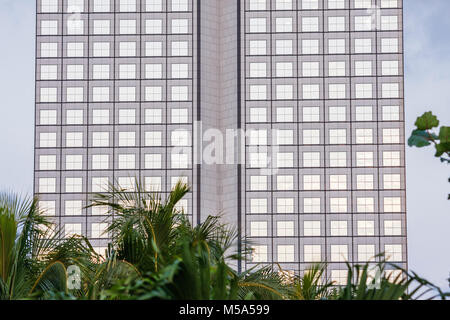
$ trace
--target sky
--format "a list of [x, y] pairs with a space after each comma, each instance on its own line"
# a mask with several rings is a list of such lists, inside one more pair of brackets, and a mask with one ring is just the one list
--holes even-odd
[[[0, 37], [2, 41], [0, 56], [0, 191], [12, 191], [26, 195], [32, 193], [33, 169], [34, 111], [34, 64], [35, 0], [0, 0]], [[409, 136], [416, 118], [424, 112], [432, 110], [439, 118], [442, 124], [450, 125], [450, 21], [447, 16], [450, 11], [450, 0], [404, 0], [405, 56], [405, 74], [406, 134]], [[450, 191], [450, 166], [441, 163], [435, 158], [432, 150], [407, 148], [408, 257], [409, 261], [409, 268], [425, 278], [448, 290], [448, 279], [450, 275], [450, 203], [446, 198]]]

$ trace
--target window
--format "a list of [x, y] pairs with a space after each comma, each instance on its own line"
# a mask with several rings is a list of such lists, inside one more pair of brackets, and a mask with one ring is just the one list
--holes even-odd
[[373, 119], [373, 114], [372, 107], [370, 106], [358, 106], [355, 108], [356, 114], [355, 116], [356, 120], [357, 121], [372, 121]]
[[372, 53], [372, 39], [355, 39], [355, 45], [354, 50], [356, 54]]
[[355, 31], [371, 31], [373, 28], [373, 20], [372, 16], [368, 15], [370, 16], [355, 16]]
[[70, 193], [79, 193], [83, 192], [83, 178], [66, 178], [65, 181], [65, 192]]
[[95, 170], [105, 170], [109, 169], [109, 155], [92, 155], [92, 169]]
[[386, 261], [393, 262], [400, 262], [403, 260], [402, 245], [395, 245], [397, 244], [390, 245], [386, 244], [384, 247], [384, 254], [385, 252]]
[[66, 101], [69, 102], [83, 102], [84, 95], [83, 97], [84, 88], [82, 87], [70, 87], [66, 88]]
[[383, 139], [383, 143], [386, 144], [396, 144], [400, 143], [400, 129], [395, 128], [391, 129], [390, 128], [386, 128], [382, 130]]
[[267, 154], [266, 152], [250, 152], [249, 156], [250, 158], [250, 167], [253, 168], [263, 168], [267, 167], [268, 163]]
[[250, 88], [250, 100], [267, 100], [267, 86], [265, 85], [251, 85]]
[[83, 133], [81, 132], [67, 132], [66, 135], [66, 147], [70, 148], [81, 147], [83, 146]]
[[331, 236], [336, 237], [343, 236], [347, 236], [348, 234], [348, 222], [346, 221], [331, 221], [330, 223], [331, 231], [330, 229]]
[[384, 60], [386, 61], [382, 61], [382, 75], [385, 76], [395, 76], [399, 75], [399, 62], [396, 60]]
[[39, 201], [38, 205], [39, 209], [39, 210], [43, 212], [45, 216], [55, 216], [56, 212], [56, 202], [54, 201]]
[[[293, 108], [289, 107], [280, 107], [276, 109], [276, 121], [279, 122], [293, 122], [294, 119]], [[261, 108], [264, 112], [264, 116], [266, 113], [266, 109]], [[266, 120], [262, 121], [260, 122], [265, 122]], [[266, 119], [266, 118], [267, 117], [263, 118]]]
[[132, 56], [136, 56], [136, 42], [120, 42], [119, 45], [119, 55], [122, 57]]
[[154, 41], [149, 41], [145, 42], [145, 55], [149, 57], [155, 57], [162, 56], [162, 42]]
[[294, 262], [295, 260], [295, 253], [294, 255], [295, 246], [293, 245], [278, 245], [277, 248], [277, 253], [278, 262]]
[[58, 12], [58, 0], [41, 0], [41, 12], [44, 13], [53, 13]]
[[346, 0], [328, 0], [328, 9], [343, 9], [345, 8], [345, 4], [344, 1]]
[[105, 109], [94, 109], [92, 113], [92, 123], [95, 124], [109, 124], [109, 110]]
[[266, 41], [262, 40], [258, 40], [258, 41], [253, 40], [249, 42], [250, 51], [250, 55], [265, 55], [266, 53]]
[[[331, 270], [331, 281], [332, 281], [334, 285], [340, 286], [344, 286], [347, 284], [348, 280], [348, 270]], [[331, 1], [333, 0], [328, 0]]]
[[92, 223], [91, 226], [91, 237], [94, 238], [106, 238], [108, 237], [107, 228], [108, 228], [108, 224], [104, 223]]
[[384, 185], [384, 189], [389, 190], [397, 190], [401, 189], [401, 178], [400, 174], [384, 174], [383, 177]]
[[345, 152], [330, 152], [330, 156], [329, 154], [330, 160], [330, 167], [346, 167], [347, 165], [347, 153]]
[[302, 39], [302, 54], [306, 55], [307, 54], [318, 54], [319, 52], [319, 40], [314, 39], [312, 40], [308, 40], [304, 39], [303, 41]]
[[329, 109], [329, 121], [342, 122], [346, 121], [346, 107], [340, 107], [330, 106]]
[[250, 3], [249, 10], [253, 11], [260, 10], [266, 10], [266, 1], [268, 0], [250, 0]]
[[277, 236], [280, 237], [294, 237], [294, 232], [295, 230], [293, 221], [278, 221], [277, 224]]
[[373, 152], [357, 152], [356, 155], [356, 166], [359, 167], [372, 167], [374, 162], [373, 159]]
[[329, 99], [345, 99], [346, 97], [346, 85], [344, 84], [329, 84]]
[[355, 85], [355, 95], [356, 99], [371, 99], [373, 95], [373, 91], [372, 87], [373, 87], [371, 83], [366, 84], [358, 83], [356, 84]]
[[331, 252], [331, 261], [334, 262], [344, 262], [348, 261], [348, 245], [332, 245], [330, 246]]
[[310, 263], [316, 263], [321, 262], [322, 259], [321, 254], [321, 246], [319, 245], [304, 245], [304, 261]]
[[333, 213], [345, 213], [348, 211], [347, 208], [347, 198], [330, 198], [330, 212]]
[[384, 223], [384, 235], [387, 236], [401, 236], [402, 234], [402, 222], [399, 220], [385, 220]]
[[374, 179], [373, 175], [369, 174], [370, 175], [358, 175], [356, 176], [357, 184], [357, 189], [360, 190], [373, 190], [374, 188]]
[[320, 63], [318, 62], [303, 62], [302, 65], [302, 73], [303, 77], [319, 77], [320, 73], [319, 74], [319, 69]]
[[335, 32], [341, 32], [345, 31], [345, 17], [328, 17], [328, 31]]
[[250, 212], [253, 214], [266, 214], [267, 212], [267, 199], [250, 199]]
[[373, 129], [357, 129], [355, 130], [356, 136], [356, 144], [372, 144], [373, 142]]
[[294, 212], [294, 199], [292, 198], [278, 198], [277, 201], [277, 213], [280, 214], [293, 214]]
[[160, 131], [147, 131], [149, 132], [145, 132], [145, 146], [153, 147], [154, 146], [161, 146], [162, 144], [162, 132]]
[[293, 86], [291, 85], [276, 85], [276, 99], [279, 100], [292, 100], [294, 92], [293, 91]]
[[293, 23], [292, 18], [276, 18], [275, 21], [275, 32], [279, 33], [286, 32], [292, 32], [293, 30]]
[[311, 9], [318, 9], [318, 0], [302, 0], [302, 7], [304, 10]]
[[162, 110], [160, 109], [146, 109], [145, 112], [145, 123], [148, 124], [158, 124], [162, 123]]
[[[289, 55], [293, 54], [293, 44], [292, 40], [276, 40], [275, 45], [275, 51], [276, 55]], [[260, 42], [262, 42], [265, 43], [260, 45], [264, 47], [264, 53], [260, 53], [262, 54], [266, 54], [266, 42], [264, 41], [257, 41]]]
[[67, 65], [67, 80], [82, 80], [84, 77], [84, 66], [82, 65]]
[[162, 101], [162, 87], [145, 87], [145, 100], [148, 101]]
[[317, 17], [303, 17], [302, 20], [302, 31], [305, 32], [319, 32], [319, 18]]
[[303, 99], [307, 100], [320, 99], [320, 86], [317, 84], [308, 85], [304, 84], [302, 88], [303, 94]]
[[381, 0], [381, 8], [397, 8], [398, 6], [398, 0]]
[[253, 191], [260, 191], [267, 190], [267, 176], [251, 176], [250, 179], [250, 190]]
[[333, 190], [343, 190], [347, 189], [347, 176], [345, 175], [331, 175], [329, 176], [330, 182], [330, 189]]
[[398, 167], [401, 165], [400, 152], [398, 151], [384, 151], [383, 154], [383, 166], [388, 167]]
[[136, 133], [134, 132], [119, 132], [119, 146], [122, 147], [134, 147], [136, 143]]
[[84, 33], [84, 21], [82, 20], [68, 20], [67, 23], [67, 34], [70, 35], [83, 35]]
[[40, 88], [40, 102], [42, 103], [46, 103], [57, 102], [57, 88]]
[[136, 122], [136, 110], [134, 109], [119, 109], [119, 124], [135, 124]]
[[[318, 107], [303, 107], [303, 122], [319, 122], [320, 120], [320, 108]], [[317, 131], [315, 130], [308, 130], [310, 131]], [[307, 131], [307, 130], [304, 130], [304, 132]], [[315, 143], [318, 144], [319, 142]]]
[[355, 75], [358, 76], [372, 76], [372, 61], [355, 61]]
[[396, 53], [399, 51], [399, 47], [398, 38], [382, 38], [381, 41], [381, 52], [384, 53]]
[[93, 80], [105, 80], [110, 78], [110, 66], [108, 65], [93, 65], [93, 72], [92, 76]]
[[303, 230], [304, 232], [304, 236], [310, 237], [321, 236], [321, 222], [319, 221], [304, 221], [304, 226]]
[[189, 95], [188, 90], [189, 90], [188, 86], [172, 86], [171, 91], [171, 101], [185, 101], [189, 100]]
[[52, 57], [57, 57], [58, 55], [58, 44], [56, 43], [41, 43], [40, 46], [41, 57], [49, 58]]
[[42, 20], [41, 23], [41, 35], [57, 35], [58, 33], [58, 21], [56, 20]]
[[330, 129], [329, 132], [329, 143], [332, 144], [336, 144], [340, 145], [348, 143], [347, 142], [347, 130], [345, 129]]
[[249, 32], [252, 33], [262, 33], [266, 32], [266, 19], [264, 18], [250, 18], [249, 21]]
[[398, 30], [398, 16], [381, 16], [381, 30], [386, 31], [394, 30]]
[[320, 167], [321, 162], [320, 161], [320, 152], [303, 152], [303, 167], [307, 168]]
[[93, 87], [92, 97], [92, 101], [95, 102], [106, 102], [110, 100], [110, 88], [108, 87]]
[[136, 0], [120, 0], [120, 4], [119, 9], [120, 12], [135, 12], [136, 10]]
[[93, 34], [96, 35], [106, 35], [110, 34], [110, 20], [94, 20], [93, 23]]
[[171, 157], [171, 168], [174, 169], [185, 169], [189, 167], [189, 156], [186, 154], [172, 154]]
[[293, 9], [292, 4], [292, 0], [276, 0], [276, 10], [289, 10]]
[[146, 154], [145, 157], [145, 168], [148, 169], [161, 169], [162, 167], [162, 155], [160, 154]]
[[172, 0], [172, 6], [171, 10], [175, 12], [182, 11], [188, 11], [189, 9], [189, 4], [188, 0]]
[[56, 146], [56, 133], [50, 132], [44, 132], [40, 133], [40, 139], [39, 137], [40, 143], [40, 148], [55, 148]]
[[58, 76], [58, 66], [56, 65], [41, 65], [40, 70], [40, 79], [43, 80], [57, 80]]
[[267, 145], [267, 131], [263, 129], [264, 130], [250, 130], [249, 133], [249, 145]]
[[108, 147], [109, 145], [109, 133], [107, 132], [93, 132], [93, 143], [92, 141], [93, 147]]
[[39, 157], [39, 170], [56, 170], [56, 155], [42, 155], [40, 156]]
[[[284, 191], [289, 190], [293, 190], [294, 188], [294, 177], [291, 175], [287, 175], [285, 176], [277, 176], [277, 190]], [[56, 162], [56, 157], [55, 160]]]
[[68, 216], [78, 216], [82, 215], [82, 201], [65, 201], [65, 215]]
[[382, 109], [382, 115], [383, 121], [399, 121], [400, 119], [400, 107], [398, 106], [383, 106]]
[[148, 79], [161, 79], [162, 77], [162, 64], [145, 64], [145, 78]]
[[150, 34], [162, 34], [162, 20], [158, 19], [149, 19], [145, 21], [146, 25], [145, 33]]
[[276, 164], [278, 168], [290, 168], [294, 167], [294, 154], [291, 152], [279, 152], [278, 154], [277, 152]]
[[320, 213], [321, 211], [321, 199], [319, 198], [304, 198], [303, 201], [303, 210], [305, 214], [309, 214]]
[[330, 78], [331, 77], [342, 77], [346, 75], [346, 62], [344, 61], [330, 61], [328, 65], [328, 70]]
[[119, 154], [118, 161], [118, 169], [121, 170], [130, 170], [135, 169], [136, 165], [136, 158], [135, 154]]
[[93, 12], [97, 13], [104, 12], [110, 12], [110, 0], [94, 0], [93, 8]]
[[162, 10], [162, 0], [146, 0], [146, 7], [145, 7], [147, 12], [161, 12]]
[[110, 55], [110, 43], [108, 42], [94, 42], [93, 45], [93, 57], [109, 57]]
[[173, 34], [187, 34], [189, 31], [189, 26], [188, 19], [172, 19], [172, 25], [171, 23], [172, 29], [171, 27], [172, 33]]
[[387, 213], [399, 213], [402, 211], [401, 198], [395, 197], [385, 197], [384, 200], [384, 212]]
[[392, 99], [395, 98], [399, 98], [400, 94], [400, 90], [399, 85], [398, 83], [382, 83], [382, 98], [388, 98]]
[[56, 178], [39, 178], [39, 185], [38, 187], [39, 193], [55, 193], [56, 191]]
[[250, 77], [266, 77], [267, 75], [267, 67], [266, 63], [250, 63]]
[[263, 263], [268, 261], [268, 250], [267, 246], [261, 245], [259, 246], [252, 246], [252, 262], [257, 263]]
[[374, 202], [374, 198], [368, 198], [358, 197], [357, 200], [357, 212], [360, 213], [373, 213], [375, 210]]
[[186, 41], [173, 41], [172, 44], [172, 50], [171, 55], [174, 56], [187, 56], [189, 55], [189, 51], [188, 42]]
[[83, 168], [83, 156], [81, 155], [66, 155], [65, 161], [66, 165], [66, 170], [82, 170]]
[[358, 236], [374, 236], [375, 234], [375, 222], [372, 220], [361, 220], [357, 222], [357, 228]]
[[119, 101], [122, 102], [129, 102], [136, 101], [136, 88], [134, 87], [119, 87]]
[[184, 64], [173, 64], [171, 65], [172, 73], [172, 78], [177, 79], [185, 79], [189, 77], [189, 66], [190, 65], [182, 63]]
[[70, 238], [76, 235], [82, 235], [82, 225], [80, 224], [72, 224], [66, 223], [64, 226], [65, 238]]
[[56, 125], [57, 123], [57, 111], [55, 110], [40, 110], [40, 125]]
[[145, 189], [150, 192], [161, 192], [162, 188], [162, 181], [161, 177], [145, 177]]
[[303, 189], [312, 191], [313, 190], [320, 190], [321, 186], [320, 179], [321, 181], [320, 175], [304, 175], [303, 178]]
[[346, 43], [345, 39], [329, 39], [328, 42], [328, 53], [331, 54], [342, 54], [346, 53]]
[[374, 259], [375, 255], [375, 245], [358, 245], [358, 261], [363, 262], [367, 262]]
[[267, 222], [265, 221], [254, 221], [250, 223], [250, 235], [253, 237], [267, 237]]
[[372, 4], [372, 0], [355, 0], [355, 9], [366, 9], [370, 8]]

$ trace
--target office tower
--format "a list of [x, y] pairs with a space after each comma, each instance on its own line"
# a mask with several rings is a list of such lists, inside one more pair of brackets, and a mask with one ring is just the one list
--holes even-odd
[[[274, 263], [287, 272], [301, 272], [313, 262], [328, 261], [328, 277], [339, 283], [346, 280], [346, 262], [363, 263], [382, 251], [403, 268], [407, 266], [404, 139], [402, 0], [166, 0], [37, 0], [36, 151], [35, 189], [42, 205], [66, 234], [80, 233], [88, 237], [100, 252], [107, 244], [105, 209], [85, 209], [93, 193], [102, 191], [111, 182], [130, 190], [135, 177], [141, 177], [148, 189], [166, 194], [180, 177], [193, 188], [181, 205], [194, 225], [211, 214], [222, 213], [226, 221], [236, 225], [240, 235], [247, 238], [254, 250], [253, 256], [236, 267], [243, 271], [259, 263]], [[232, 140], [235, 146], [218, 148], [218, 140], [226, 144]], [[217, 148], [208, 149], [213, 141]]]

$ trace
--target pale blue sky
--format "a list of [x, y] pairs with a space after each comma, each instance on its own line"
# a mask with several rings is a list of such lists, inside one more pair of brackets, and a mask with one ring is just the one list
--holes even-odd
[[[0, 95], [1, 99], [0, 112], [0, 190], [12, 190], [26, 194], [32, 192], [33, 167], [34, 105], [34, 22], [35, 0], [0, 0], [0, 38], [2, 42], [0, 53]], [[411, 132], [416, 116], [425, 111], [433, 110], [445, 124], [450, 125], [450, 22], [447, 17], [450, 10], [450, 0], [405, 0], [406, 98], [406, 111], [407, 133]], [[409, 259], [410, 268], [426, 278], [447, 289], [450, 270], [450, 201], [446, 200], [450, 185], [447, 180], [450, 175], [450, 167], [434, 159], [432, 151], [412, 149], [407, 148], [408, 221]]]

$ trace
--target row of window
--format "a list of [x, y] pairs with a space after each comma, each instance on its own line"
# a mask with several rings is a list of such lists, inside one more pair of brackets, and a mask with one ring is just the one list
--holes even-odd
[[[274, 33], [311, 32], [321, 32], [321, 25], [319, 16], [314, 17], [308, 16], [306, 17], [300, 17], [301, 21], [299, 25], [299, 30], [296, 29], [297, 27], [296, 23], [292, 17], [278, 17], [274, 19], [274, 23], [272, 26], [268, 25], [268, 19], [263, 17], [253, 18], [249, 18], [248, 23], [248, 33], [265, 33], [270, 32]], [[327, 20], [327, 30], [324, 32], [344, 32], [348, 31], [348, 24], [345, 16], [329, 16]], [[354, 16], [354, 25], [351, 31], [371, 31], [375, 30], [376, 24], [374, 24], [372, 16], [369, 15], [365, 16]], [[380, 18], [379, 30], [384, 31], [396, 31], [400, 28], [398, 19], [398, 15], [382, 15]]]
[[[272, 0], [273, 6], [271, 8], [270, 4], [270, 0], [249, 0], [248, 10], [252, 11], [277, 10], [291, 10], [295, 9], [295, 5], [294, 5], [297, 0]], [[349, 0], [326, 0], [323, 2], [327, 5], [326, 9], [343, 9], [347, 8], [347, 4], [350, 3], [352, 4], [352, 8], [357, 9], [368, 9], [374, 7], [374, 0]], [[319, 5], [322, 4], [322, 0], [298, 0], [300, 5], [303, 10], [311, 10], [320, 9]], [[400, 5], [398, 0], [380, 0], [378, 1], [380, 8], [396, 8]]]
[[[85, 122], [85, 112], [81, 109], [68, 109], [65, 111], [64, 124], [67, 125], [83, 125]], [[128, 125], [137, 124], [137, 109], [119, 109], [118, 112], [116, 122], [121, 125]], [[90, 122], [94, 125], [104, 125], [111, 124], [110, 117], [110, 110], [106, 109], [92, 109]], [[189, 122], [189, 108], [171, 108], [169, 121], [173, 124], [185, 124]], [[162, 109], [153, 108], [151, 109], [145, 109], [143, 116], [143, 122], [147, 124], [162, 124], [163, 120], [163, 114]], [[39, 110], [39, 125], [57, 125], [58, 119], [57, 114], [57, 110]]]
[[[349, 40], [342, 38], [329, 38], [326, 42], [326, 49], [322, 48], [320, 39], [302, 39], [299, 43], [298, 54], [307, 55], [330, 54], [349, 54], [350, 51], [354, 54], [370, 54], [378, 52], [379, 53], [400, 53], [399, 39], [396, 37], [384, 37], [380, 39], [380, 44], [375, 51], [375, 41], [370, 38], [355, 38], [352, 42], [351, 48], [348, 44]], [[273, 41], [273, 49], [271, 53], [273, 55], [293, 55], [296, 48], [295, 41], [291, 39], [277, 39]], [[257, 40], [249, 40], [248, 47], [248, 54], [251, 56], [269, 55], [268, 45], [267, 47], [268, 40], [259, 39]]]
[[[64, 193], [83, 193], [83, 177], [66, 177], [64, 184]], [[38, 178], [38, 188], [37, 192], [42, 194], [47, 193], [56, 193], [57, 187], [56, 178]], [[145, 177], [144, 182], [145, 190], [149, 192], [159, 192], [163, 190], [161, 183], [161, 177]], [[94, 192], [107, 192], [109, 189], [108, 178], [102, 177], [95, 177], [92, 184], [92, 188], [98, 191], [91, 191]], [[129, 177], [117, 177], [117, 184], [123, 189], [132, 192], [135, 190], [135, 178]], [[180, 181], [187, 183], [188, 177], [184, 176], [171, 176], [171, 189]]]
[[[132, 0], [92, 0], [91, 12], [97, 13], [110, 12], [114, 11], [113, 6], [116, 1], [116, 10], [119, 12], [136, 12], [139, 8], [139, 3], [142, 1]], [[189, 11], [191, 0], [170, 0], [170, 7], [163, 6], [163, 0], [143, 0], [142, 11], [153, 12], [160, 12], [164, 11], [181, 12]], [[81, 13], [89, 10], [88, 1], [84, 0], [64, 0], [66, 13]], [[63, 2], [60, 0], [40, 0], [40, 13], [56, 13], [61, 11], [59, 5]]]
[[[284, 61], [282, 62], [275, 62], [273, 65], [274, 68], [272, 72], [269, 67], [270, 64], [266, 62], [252, 62], [248, 63], [248, 77], [253, 78], [261, 78], [272, 77], [287, 78], [294, 77], [297, 73], [303, 77], [320, 77], [321, 72], [321, 63], [318, 61], [313, 61], [303, 62], [298, 66], [302, 69], [297, 71], [294, 62]], [[373, 76], [374, 74], [373, 70], [376, 64], [372, 61], [357, 60], [353, 62], [351, 68], [355, 76], [361, 77], [366, 76]], [[328, 61], [328, 63], [325, 76], [332, 77], [345, 77], [349, 71], [347, 68], [347, 61]], [[398, 76], [400, 71], [400, 62], [397, 60], [382, 60], [379, 61], [381, 68], [380, 76]]]
[[[114, 44], [108, 41], [101, 42], [92, 42], [91, 57], [110, 57]], [[144, 41], [143, 55], [147, 57], [163, 57], [163, 41]], [[137, 42], [133, 41], [120, 41], [117, 46], [118, 50], [118, 55], [121, 57], [137, 57]], [[81, 42], [68, 42], [66, 46], [65, 55], [71, 58], [82, 57], [86, 57], [85, 49], [88, 46]], [[40, 42], [40, 58], [58, 58], [58, 42]], [[188, 41], [177, 41], [170, 41], [170, 52], [171, 56], [181, 56], [185, 57], [189, 55], [190, 50]]]
[[[322, 112], [323, 108], [316, 106], [306, 106], [301, 108], [299, 118], [300, 116], [299, 122], [317, 122], [324, 121], [325, 114]], [[326, 108], [326, 120], [332, 122], [342, 122], [349, 121], [350, 115], [346, 106], [330, 106]], [[355, 106], [352, 121], [365, 122], [375, 121], [376, 119], [373, 106]], [[275, 112], [273, 122], [286, 123], [295, 121], [294, 108], [286, 106], [280, 107], [273, 107]], [[379, 120], [384, 121], [400, 121], [400, 107], [395, 105], [386, 105], [381, 107], [381, 116]], [[249, 107], [249, 113], [248, 122], [253, 123], [261, 123], [268, 122], [267, 108], [263, 107]]]
[[[174, 79], [185, 79], [190, 77], [189, 63], [170, 63], [167, 65], [170, 70], [169, 74], [169, 78]], [[68, 64], [64, 67], [66, 72], [65, 80], [82, 80], [86, 78], [85, 73], [87, 72], [87, 68], [82, 64]], [[163, 64], [159, 63], [147, 63], [142, 65], [143, 69], [143, 75], [145, 79], [163, 79]], [[111, 64], [92, 64], [92, 73], [91, 80], [107, 80], [111, 79]], [[118, 79], [124, 80], [129, 79], [137, 79], [138, 69], [139, 66], [135, 64], [119, 64], [117, 69], [118, 73]], [[41, 63], [39, 72], [40, 80], [58, 80], [60, 74], [58, 70], [58, 65], [53, 64], [49, 65]]]
[[[322, 221], [303, 221], [301, 236], [306, 237], [319, 237], [323, 236], [324, 230], [322, 227]], [[331, 220], [327, 225], [329, 228], [330, 235], [333, 237], [344, 237], [349, 236], [349, 221]], [[377, 222], [373, 220], [358, 220], [356, 224], [355, 236], [367, 237], [374, 236]], [[295, 237], [295, 221], [284, 220], [282, 221], [277, 221], [273, 231], [276, 232], [276, 237]], [[253, 221], [249, 223], [250, 227], [250, 237], [268, 237], [270, 230], [270, 224], [266, 221]], [[384, 236], [402, 236], [402, 220], [384, 220], [383, 228], [384, 232]]]
[[[97, 87], [92, 87], [92, 96], [89, 102], [108, 102], [112, 101], [111, 95], [112, 91], [109, 86], [99, 86]], [[84, 87], [67, 87], [65, 91], [65, 102], [71, 103], [78, 102], [87, 102], [87, 98], [84, 94]], [[162, 102], [164, 97], [162, 86], [145, 86], [144, 91], [143, 100], [149, 102]], [[58, 94], [59, 89], [55, 87], [40, 87], [39, 103], [53, 103], [58, 102], [59, 92]], [[183, 86], [175, 85], [170, 87], [170, 92], [169, 97], [170, 101], [189, 101], [189, 86]], [[118, 102], [133, 102], [138, 101], [136, 86], [128, 86], [126, 87], [118, 87]]]
[[[151, 35], [168, 33], [169, 34], [186, 34], [190, 33], [189, 28], [189, 19], [171, 18], [169, 26], [171, 27], [167, 29], [163, 26], [163, 19], [146, 19], [144, 22], [143, 34], [151, 34]], [[66, 35], [83, 35], [87, 34], [86, 28], [87, 24], [84, 20], [81, 20], [68, 20], [66, 23]], [[97, 35], [109, 35], [112, 33], [111, 20], [92, 20], [92, 31], [88, 34]], [[137, 20], [131, 19], [121, 19], [119, 22], [118, 35], [134, 35], [138, 33]], [[40, 35], [45, 36], [60, 35], [60, 31], [58, 27], [58, 20], [40, 20]]]
[[[310, 263], [319, 263], [323, 261], [323, 247], [320, 245], [303, 245], [303, 252], [302, 261]], [[277, 249], [276, 261], [282, 263], [292, 263], [296, 262], [296, 245], [277, 245], [276, 249]], [[354, 261], [362, 262], [375, 261], [375, 257], [379, 252], [375, 253], [376, 246], [370, 244], [356, 245], [356, 257], [354, 257]], [[349, 245], [343, 244], [345, 245], [329, 245], [330, 258], [329, 262], [347, 262], [349, 259]], [[383, 252], [386, 258], [386, 261], [393, 262], [403, 262], [403, 245], [399, 244], [385, 244]], [[263, 246], [252, 246], [253, 251], [252, 258], [252, 263], [265, 263], [269, 262], [268, 257], [268, 246], [261, 245]]]
[[[274, 210], [276, 214], [294, 214], [299, 211], [303, 214], [319, 214], [323, 213], [323, 209], [321, 207], [321, 198], [302, 198], [303, 206], [301, 206], [301, 210], [295, 210], [295, 202], [293, 198], [277, 198]], [[351, 212], [348, 208], [348, 198], [341, 198], [331, 197], [328, 202], [329, 206], [328, 212], [332, 214], [347, 213]], [[267, 198], [250, 198], [249, 214], [259, 215], [270, 214], [268, 207]], [[367, 214], [370, 213], [375, 213], [374, 207], [375, 205], [375, 198], [367, 197], [357, 197], [356, 202], [355, 213]], [[383, 203], [382, 208], [384, 213], [402, 213], [401, 198], [397, 197], [383, 197]]]

